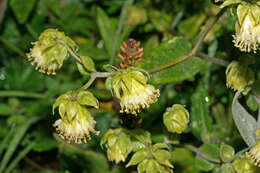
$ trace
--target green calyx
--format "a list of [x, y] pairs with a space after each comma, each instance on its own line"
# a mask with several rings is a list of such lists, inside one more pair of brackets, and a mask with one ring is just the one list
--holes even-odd
[[167, 108], [167, 109], [163, 116], [163, 122], [169, 132], [181, 134], [187, 127], [189, 122], [190, 116], [188, 110], [183, 106], [179, 104], [176, 104], [169, 108]]
[[77, 50], [77, 46], [75, 42], [70, 38], [66, 36], [63, 32], [59, 32], [58, 30], [54, 29], [46, 29], [46, 30], [42, 32], [37, 42], [33, 43], [33, 48], [31, 48], [29, 53], [27, 54], [29, 61], [31, 61], [32, 65], [36, 65], [36, 69], [43, 73], [52, 74], [56, 74], [56, 69], [60, 69], [63, 64], [63, 62], [69, 54], [68, 53], [68, 49], [72, 49], [70, 50], [75, 51]]

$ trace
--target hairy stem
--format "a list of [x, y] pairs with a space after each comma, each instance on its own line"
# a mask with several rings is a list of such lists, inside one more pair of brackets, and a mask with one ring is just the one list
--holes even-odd
[[201, 33], [197, 42], [191, 51], [185, 55], [180, 57], [176, 59], [175, 59], [167, 64], [160, 66], [150, 70], [147, 71], [150, 73], [152, 73], [160, 71], [175, 65], [179, 63], [183, 62], [192, 58], [193, 57], [197, 56], [198, 54], [199, 49], [205, 38], [214, 25], [216, 24], [219, 19], [224, 13], [226, 10], [226, 8], [223, 8], [212, 20], [207, 26]]
[[229, 63], [229, 62], [224, 60], [212, 57], [210, 57], [206, 54], [201, 52], [198, 52], [197, 55], [198, 56], [202, 59], [216, 64], [227, 67]]

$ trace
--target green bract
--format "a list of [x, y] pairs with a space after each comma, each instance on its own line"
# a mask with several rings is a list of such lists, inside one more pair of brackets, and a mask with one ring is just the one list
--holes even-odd
[[232, 164], [232, 167], [235, 172], [236, 173], [256, 173], [257, 171], [256, 172], [256, 167], [249, 161], [251, 160], [243, 156], [242, 157], [235, 159]]
[[76, 94], [71, 91], [70, 91], [66, 93], [57, 98], [53, 106], [53, 114], [54, 112], [54, 108], [59, 107], [59, 113], [61, 117], [61, 119], [57, 120], [54, 124], [54, 126], [59, 133], [60, 136], [70, 142], [72, 141], [76, 143], [81, 143], [83, 139], [85, 143], [88, 139], [86, 138], [91, 139], [90, 132], [94, 132], [97, 136], [100, 133], [94, 129], [96, 122], [93, 118], [90, 113], [84, 106], [92, 106], [96, 108], [98, 108], [98, 101], [93, 95], [93, 94], [87, 91], [80, 91], [80, 92]]
[[39, 38], [39, 41], [32, 43], [33, 44], [33, 48], [31, 48], [29, 53], [27, 54], [28, 58], [32, 65], [36, 65], [36, 70], [38, 70], [43, 73], [52, 74], [56, 74], [56, 69], [61, 68], [63, 62], [69, 54], [67, 49], [69, 48], [75, 51], [76, 51], [77, 47], [74, 41], [68, 37], [62, 32], [57, 31], [59, 30], [53, 29], [47, 29], [43, 32], [42, 32]]
[[173, 165], [169, 162], [170, 154], [167, 150], [164, 149], [168, 149], [168, 146], [166, 144], [162, 143], [158, 143], [158, 144], [144, 148], [138, 151], [134, 154], [129, 162], [126, 166], [128, 167], [134, 165], [138, 165], [138, 173], [142, 173], [144, 172], [149, 173], [172, 172]]
[[248, 86], [254, 83], [254, 73], [247, 65], [243, 65], [236, 61], [232, 61], [228, 66], [226, 70], [226, 83], [227, 87], [231, 88], [235, 91], [238, 91], [244, 89]]
[[165, 127], [166, 125], [167, 130], [174, 133], [175, 132], [179, 134], [183, 132], [187, 127], [189, 122], [189, 114], [188, 110], [184, 108], [184, 106], [177, 104], [176, 104], [169, 108], [167, 108], [167, 109], [163, 116], [163, 120]]
[[140, 112], [141, 108], [149, 107], [150, 105], [151, 104], [156, 102], [160, 94], [158, 89], [156, 89], [151, 85], [147, 84], [148, 76], [147, 78], [146, 72], [138, 69], [133, 68], [129, 68], [124, 70], [117, 72], [111, 81], [112, 92], [116, 98], [120, 100], [121, 111], [119, 112], [123, 113], [123, 112], [127, 113], [136, 114], [135, 115]]
[[107, 149], [107, 154], [108, 158], [110, 161], [114, 161], [117, 163], [121, 162], [122, 161], [124, 162], [126, 159], [128, 155], [132, 150], [132, 146], [130, 136], [122, 131], [122, 129], [113, 129], [115, 130], [109, 129], [104, 135], [102, 138], [101, 143], [101, 145], [105, 145]]

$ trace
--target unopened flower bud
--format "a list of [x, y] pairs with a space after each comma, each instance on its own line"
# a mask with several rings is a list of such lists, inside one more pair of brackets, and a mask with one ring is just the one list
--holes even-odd
[[97, 99], [93, 96], [93, 94], [87, 91], [83, 91], [79, 92], [75, 97], [73, 92], [71, 91], [70, 91], [65, 94], [64, 94], [57, 98], [53, 106], [53, 112], [56, 107], [60, 108], [59, 109], [59, 113], [61, 117], [61, 118], [56, 121], [53, 125], [54, 126], [61, 137], [69, 142], [82, 143], [82, 139], [85, 143], [88, 139], [86, 138], [91, 139], [90, 132], [91, 132], [97, 135], [100, 133], [94, 129], [96, 122], [93, 118], [90, 113], [85, 107], [86, 106], [92, 106], [97, 108], [98, 107], [98, 103]]
[[114, 129], [116, 130], [109, 129], [104, 135], [101, 141], [101, 145], [105, 145], [107, 149], [107, 155], [109, 160], [111, 161], [115, 161], [117, 164], [122, 161], [123, 162], [125, 161], [128, 155], [132, 150], [132, 146], [130, 136], [122, 131], [122, 129]]
[[258, 48], [259, 50], [260, 38], [260, 23], [259, 13], [260, 9], [259, 4], [243, 3], [242, 3], [238, 5], [237, 12], [238, 20], [236, 23], [236, 35], [232, 36], [234, 37], [234, 42], [236, 47], [240, 48], [241, 51], [246, 52], [251, 52], [251, 49], [255, 54]]
[[160, 172], [171, 173], [172, 171], [173, 165], [169, 162], [170, 154], [168, 150], [167, 152], [168, 147], [166, 144], [162, 143], [158, 143], [148, 148], [144, 148], [138, 151], [133, 155], [131, 159], [127, 165], [127, 167], [138, 164], [138, 173], [145, 173], [143, 172], [150, 173], [162, 173]]
[[255, 165], [259, 167], [260, 167], [260, 141], [259, 141], [250, 149], [251, 150], [247, 153], [249, 157], [253, 160]]
[[254, 72], [247, 66], [242, 65], [238, 62], [236, 61], [232, 61], [228, 66], [226, 70], [226, 83], [227, 87], [231, 88], [235, 91], [238, 91], [244, 89], [248, 86], [254, 83]]
[[60, 69], [63, 64], [64, 59], [65, 60], [68, 55], [68, 51], [67, 49], [69, 46], [72, 50], [76, 50], [76, 45], [74, 41], [68, 37], [62, 32], [57, 31], [59, 30], [53, 29], [47, 29], [43, 32], [42, 32], [39, 38], [39, 41], [32, 43], [33, 44], [33, 48], [31, 48], [29, 53], [27, 53], [28, 60], [31, 61], [31, 64], [36, 66], [35, 69], [38, 70], [43, 73], [52, 74], [56, 74], [56, 69]]
[[163, 120], [165, 127], [166, 125], [167, 130], [174, 133], [175, 132], [179, 134], [183, 132], [187, 127], [189, 122], [189, 113], [187, 109], [185, 109], [185, 107], [179, 104], [176, 104], [169, 108], [167, 108], [167, 109], [163, 116]]
[[121, 110], [120, 111], [121, 113], [125, 112], [126, 113], [136, 114], [140, 112], [141, 108], [149, 107], [150, 105], [151, 104], [156, 102], [160, 94], [158, 89], [155, 89], [154, 86], [147, 84], [147, 79], [148, 77], [142, 72], [131, 68], [127, 68], [117, 73], [112, 79], [112, 92], [116, 98], [118, 98], [120, 101]]

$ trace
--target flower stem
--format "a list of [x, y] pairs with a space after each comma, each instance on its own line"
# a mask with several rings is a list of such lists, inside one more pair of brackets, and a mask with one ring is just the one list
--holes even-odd
[[210, 157], [204, 154], [200, 149], [193, 146], [189, 144], [185, 144], [187, 145], [184, 145], [184, 147], [191, 151], [195, 152], [198, 156], [212, 162], [217, 163], [221, 163], [221, 161], [217, 159]]
[[[214, 25], [216, 24], [219, 19], [224, 13], [226, 10], [226, 8], [223, 8], [212, 20], [207, 26], [201, 33], [198, 40], [192, 50], [188, 53], [187, 54], [176, 59], [175, 59], [167, 64], [160, 66], [150, 70], [147, 71], [150, 73], [158, 72], [160, 71], [175, 65], [179, 63], [183, 62], [192, 58], [198, 55], [199, 48], [200, 48], [205, 38]], [[204, 58], [204, 60], [210, 60]]]
[[200, 58], [209, 62], [210, 62], [223, 66], [227, 67], [229, 63], [229, 62], [224, 60], [212, 57], [210, 57], [206, 54], [201, 52], [198, 52], [197, 54]]

